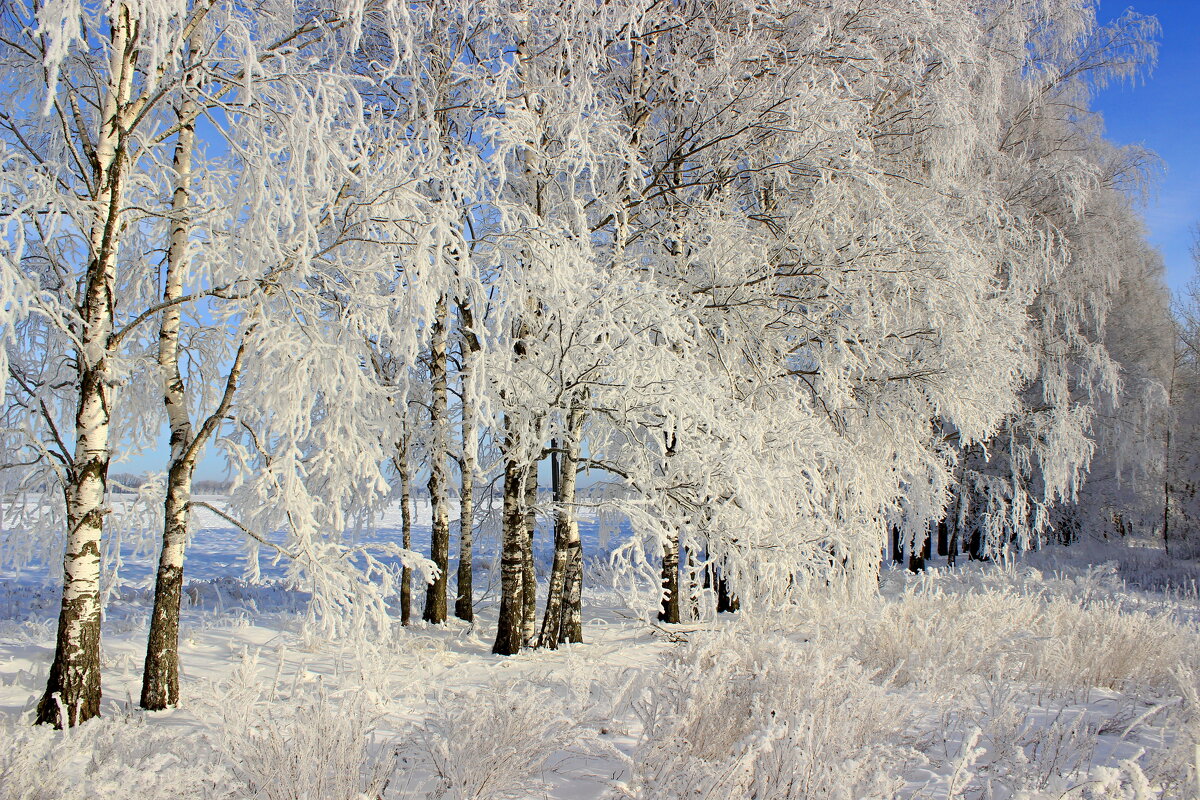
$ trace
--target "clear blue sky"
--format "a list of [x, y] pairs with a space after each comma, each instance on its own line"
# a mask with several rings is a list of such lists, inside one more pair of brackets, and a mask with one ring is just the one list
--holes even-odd
[[1157, 67], [1140, 84], [1112, 86], [1097, 96], [1095, 106], [1104, 114], [1108, 138], [1120, 144], [1140, 143], [1158, 154], [1165, 164], [1159, 185], [1144, 211], [1151, 241], [1162, 252], [1167, 270], [1167, 283], [1178, 293], [1194, 273], [1190, 252], [1193, 228], [1200, 222], [1200, 36], [1200, 0], [1100, 0], [1098, 16], [1101, 24], [1120, 16], [1127, 8], [1157, 18], [1162, 28]]

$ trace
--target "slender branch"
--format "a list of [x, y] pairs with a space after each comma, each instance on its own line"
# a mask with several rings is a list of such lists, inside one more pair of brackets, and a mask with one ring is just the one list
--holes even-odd
[[204, 508], [233, 525], [246, 535], [259, 542], [272, 548], [294, 560], [299, 560], [298, 556], [286, 548], [269, 540], [263, 536], [251, 530], [236, 519], [207, 502], [198, 500], [190, 500], [187, 506]]

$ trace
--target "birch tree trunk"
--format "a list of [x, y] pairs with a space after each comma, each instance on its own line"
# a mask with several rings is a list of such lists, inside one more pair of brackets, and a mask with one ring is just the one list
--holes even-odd
[[[531, 557], [530, 532], [525, 510], [530, 463], [536, 471], [536, 461], [525, 452], [529, 449], [518, 431], [522, 421], [513, 419], [507, 411], [505, 422], [506, 433], [501, 566], [501, 607], [494, 653], [509, 655], [517, 653], [533, 636], [535, 626], [529, 611], [530, 595], [536, 596], [535, 587], [530, 586], [527, 559]], [[515, 89], [520, 95], [525, 109], [533, 118], [540, 119], [540, 113], [527, 71], [526, 57], [530, 30], [528, 10], [522, 2], [517, 13], [521, 30], [512, 56], [517, 85]], [[521, 159], [524, 172], [530, 184], [529, 207], [538, 218], [542, 218], [540, 168], [536, 139], [522, 150]], [[529, 330], [519, 317], [512, 328], [516, 338], [513, 348], [515, 360], [526, 358], [525, 338]], [[530, 298], [526, 301], [535, 315], [537, 304]], [[536, 426], [529, 425], [527, 429], [529, 436]], [[536, 472], [533, 472], [534, 488], [536, 493]]]
[[[176, 114], [179, 127], [173, 158], [175, 184], [172, 200], [173, 221], [168, 249], [159, 332], [158, 366], [170, 431], [170, 451], [164, 512], [164, 530], [144, 669], [140, 705], [154, 711], [179, 704], [178, 630], [185, 554], [194, 474], [202, 449], [229, 413], [238, 384], [250, 329], [244, 332], [226, 377], [223, 393], [216, 409], [203, 422], [197, 432], [192, 428], [185, 387], [179, 366], [181, 315], [184, 279], [189, 266], [187, 248], [191, 229], [190, 186], [195, 139], [195, 120], [198, 111], [195, 65], [188, 65]], [[182, 54], [187, 62], [199, 48], [193, 39]]]
[[[460, 545], [456, 587], [455, 616], [466, 621], [473, 621], [473, 527], [474, 505], [473, 499], [476, 462], [474, 453], [468, 455], [464, 452], [460, 496], [460, 512], [459, 525]], [[464, 418], [463, 427], [464, 442], [475, 436], [475, 425]], [[464, 399], [464, 414], [468, 413], [466, 401]]]
[[461, 391], [461, 416], [462, 457], [460, 463], [461, 480], [459, 525], [460, 541], [455, 608], [455, 616], [466, 621], [473, 621], [473, 544], [474, 488], [477, 466], [476, 401], [473, 384], [476, 354], [480, 348], [480, 343], [473, 330], [473, 315], [468, 303], [460, 303], [461, 335], [461, 366], [459, 372]]
[[[393, 461], [398, 473], [401, 490], [402, 547], [407, 550], [411, 549], [412, 510], [411, 489], [411, 475], [408, 460], [408, 453], [406, 440], [397, 445], [398, 452]], [[409, 566], [402, 566], [400, 596], [402, 625], [408, 626], [411, 622], [412, 594], [411, 590], [412, 570]]]
[[[140, 701], [142, 708], [157, 710], [176, 705], [179, 699], [178, 629], [190, 501], [195, 464], [193, 431], [183, 382], [179, 367], [179, 338], [181, 323], [181, 306], [173, 304], [161, 311], [159, 334], [158, 366], [170, 431], [170, 462], [167, 475], [163, 538], [157, 574]], [[182, 296], [190, 228], [190, 184], [195, 143], [196, 83], [195, 69], [189, 68], [185, 77], [177, 115], [179, 126], [174, 153], [175, 184], [172, 201], [173, 218], [168, 251], [163, 301], [167, 303], [177, 303]], [[189, 60], [195, 49], [190, 42], [184, 57]]]
[[535, 647], [537, 643], [537, 591], [533, 547], [536, 524], [536, 512], [538, 483], [537, 462], [533, 461], [528, 465], [524, 486], [524, 531], [522, 580], [523, 584], [522, 605], [522, 642], [525, 647]]
[[679, 572], [679, 535], [677, 529], [671, 528], [664, 546], [662, 569], [662, 584], [664, 595], [658, 618], [661, 622], [672, 623], [680, 623]]
[[568, 559], [565, 580], [562, 619], [559, 637], [560, 642], [578, 643], [583, 641], [582, 626], [582, 598], [583, 554], [581, 541], [578, 534], [578, 527], [576, 523], [573, 541], [568, 543]]
[[140, 705], [147, 710], [158, 710], [177, 705], [179, 700], [179, 669], [178, 646], [179, 617], [183, 579], [183, 563], [188, 524], [188, 505], [190, 501], [194, 463], [173, 458], [169, 472], [165, 506], [163, 542], [156, 578], [154, 601], [144, 666]]
[[447, 372], [448, 324], [447, 300], [444, 295], [438, 301], [431, 343], [431, 372], [432, 394], [431, 414], [432, 436], [430, 451], [430, 475], [428, 484], [432, 510], [431, 547], [430, 556], [438, 570], [438, 576], [428, 585], [423, 617], [426, 622], [439, 624], [447, 621], [447, 592], [449, 565], [449, 543], [450, 533], [447, 461], [448, 456], [447, 411], [448, 378]]
[[563, 465], [563, 474], [570, 474], [570, 488], [563, 491], [564, 501], [571, 512], [571, 524], [567, 531], [565, 546], [566, 556], [566, 569], [564, 578], [562, 619], [558, 636], [559, 642], [578, 643], [583, 641], [582, 620], [583, 553], [577, 511], [574, 507], [577, 492], [578, 464], [581, 457], [582, 433], [585, 416], [582, 406], [572, 410], [579, 415], [568, 419], [569, 438], [566, 461]]
[[[679, 581], [679, 555], [680, 547], [678, 527], [668, 526], [666, 541], [664, 547], [661, 576], [661, 584], [664, 592], [658, 617], [660, 621], [671, 623], [680, 623]], [[665, 457], [668, 461], [674, 457], [678, 444], [677, 432], [671, 431], [666, 441]]]
[[190, 520], [193, 477], [202, 449], [229, 413], [239, 381], [247, 343], [244, 335], [233, 360], [218, 407], [206, 418], [194, 437], [186, 408], [182, 382], [178, 370], [178, 320], [176, 316], [173, 337], [164, 337], [160, 330], [160, 367], [167, 350], [168, 365], [173, 371], [173, 378], [169, 373], [164, 396], [171, 426], [171, 462], [168, 470], [165, 502], [163, 543], [156, 578], [156, 587], [147, 647], [140, 704], [148, 710], [158, 710], [177, 705], [179, 701], [179, 672], [178, 639], [185, 551]]
[[[581, 558], [581, 544], [575, 501], [577, 478], [577, 466], [580, 455], [580, 438], [584, 417], [583, 409], [574, 403], [568, 413], [567, 428], [561, 451], [557, 455], [555, 498], [556, 510], [554, 559], [551, 573], [539, 646], [556, 649], [559, 643], [566, 641], [582, 641], [581, 630], [574, 630], [567, 623], [571, 578], [575, 579], [574, 590], [578, 593], [581, 580], [581, 570], [571, 574], [576, 557]], [[572, 621], [578, 621], [578, 614], [574, 614]]]
[[566, 568], [565, 552], [562, 543], [562, 516], [560, 503], [563, 495], [562, 478], [562, 470], [564, 455], [560, 450], [558, 441], [551, 440], [551, 475], [552, 495], [556, 506], [554, 536], [554, 551], [546, 598], [542, 627], [538, 642], [538, 648], [556, 649], [562, 618], [562, 599]]
[[111, 380], [109, 344], [114, 322], [114, 294], [119, 237], [121, 233], [126, 153], [122, 139], [126, 125], [137, 57], [136, 43], [129, 9], [122, 4], [112, 17], [110, 35], [110, 62], [92, 163], [95, 216], [92, 222], [87, 270], [82, 294], [80, 348], [76, 354], [79, 375], [75, 449], [64, 489], [68, 525], [64, 561], [64, 583], [54, 656], [45, 691], [37, 707], [36, 722], [58, 727], [75, 725], [98, 715], [101, 696], [100, 659], [100, 554], [107, 475], [110, 459]]
[[[498, 622], [497, 637], [492, 650], [494, 654], [509, 655], [518, 653], [522, 645], [524, 602], [524, 556], [525, 520], [523, 507], [524, 482], [527, 471], [524, 465], [511, 456], [505, 463], [503, 494], [503, 506], [501, 566], [501, 602]], [[507, 431], [506, 452], [512, 454], [517, 452], [517, 433], [513, 430], [514, 422], [506, 420]]]

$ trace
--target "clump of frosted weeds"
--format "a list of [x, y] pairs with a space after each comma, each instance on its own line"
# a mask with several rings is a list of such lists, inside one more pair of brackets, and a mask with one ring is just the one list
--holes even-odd
[[[1121, 712], [1075, 703], [1067, 696], [1033, 695], [1008, 682], [979, 681], [974, 708], [954, 710], [937, 726], [944, 745], [940, 755], [936, 746], [929, 749], [934, 762], [948, 763], [951, 775], [946, 792], [948, 797], [979, 798], [1109, 798], [1113, 800], [1141, 800], [1156, 796], [1140, 762], [1145, 750], [1119, 737], [1101, 737], [1137, 724]], [[960, 742], [956, 753], [946, 746], [949, 741]]]
[[358, 685], [358, 673], [339, 673], [328, 681], [342, 687], [337, 692], [327, 687], [325, 680], [298, 674], [289, 684], [280, 660], [272, 680], [255, 654], [247, 654], [229, 680], [214, 692], [206, 718], [214, 719], [219, 748], [246, 796], [268, 800], [399, 800], [403, 798], [445, 798], [449, 800], [514, 800], [537, 796], [547, 787], [543, 776], [556, 770], [570, 753], [575, 753], [587, 727], [583, 708], [572, 708], [563, 693], [525, 683], [503, 689], [491, 687], [437, 695], [430, 712], [417, 723], [402, 722], [399, 736], [377, 734], [377, 727], [383, 723], [382, 703], [373, 703], [369, 684]]
[[229, 708], [223, 722], [220, 745], [232, 770], [253, 797], [268, 800], [359, 800], [364, 797], [380, 797], [385, 790], [393, 771], [392, 759], [375, 743], [373, 715], [361, 699], [334, 695], [322, 689], [286, 704], [256, 705], [246, 708]]
[[1189, 799], [1200, 795], [1200, 673], [1189, 667], [1181, 667], [1176, 673], [1176, 677], [1179, 702], [1165, 707], [1158, 723], [1162, 734], [1168, 739], [1167, 746], [1156, 753], [1147, 771], [1155, 781], [1161, 785], [1163, 798]]
[[492, 687], [441, 696], [435, 706], [437, 712], [427, 716], [417, 732], [413, 747], [416, 763], [431, 776], [422, 797], [456, 800], [514, 800], [538, 796], [547, 788], [543, 776], [580, 743], [583, 733], [582, 722], [569, 712], [567, 701], [553, 690], [523, 684], [504, 688]]
[[180, 797], [215, 800], [236, 796], [229, 789], [229, 772], [219, 761], [219, 757], [202, 735], [154, 726], [136, 718], [98, 718], [64, 732], [30, 724], [30, 719], [0, 721], [0, 799], [5, 800], [96, 800], [100, 798], [138, 798], [142, 800], [173, 800]]
[[285, 698], [279, 695], [282, 659], [270, 684], [261, 679], [257, 656], [246, 655], [227, 683], [215, 689], [203, 706], [208, 707], [204, 717], [215, 721], [214, 736], [229, 768], [242, 786], [244, 796], [265, 800], [356, 800], [383, 796], [395, 767], [390, 751], [378, 745], [373, 731], [378, 715], [363, 692], [331, 692], [322, 680], [297, 673]]
[[1171, 689], [1173, 672], [1179, 665], [1194, 662], [1200, 637], [1166, 616], [1125, 609], [1116, 602], [1026, 594], [1003, 588], [953, 594], [928, 585], [909, 589], [864, 622], [856, 650], [865, 665], [893, 676], [898, 685], [947, 686], [956, 675], [1017, 679], [1057, 689], [1114, 689], [1141, 694], [1156, 694]]
[[904, 783], [898, 776], [924, 758], [904, 740], [913, 720], [910, 708], [874, 682], [859, 665], [833, 650], [804, 647], [777, 635], [756, 635], [742, 631], [702, 637], [669, 657], [661, 673], [648, 677], [633, 706], [642, 726], [640, 739], [628, 760], [628, 779], [615, 786], [616, 796], [649, 800], [696, 796], [696, 787], [704, 787], [706, 798], [767, 797], [783, 800], [817, 797], [850, 798], [894, 795]]

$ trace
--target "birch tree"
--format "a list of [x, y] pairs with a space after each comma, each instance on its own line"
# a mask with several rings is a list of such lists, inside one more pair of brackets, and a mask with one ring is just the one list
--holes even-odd
[[[172, 68], [171, 57], [199, 20], [156, 5], [147, 8], [119, 3], [80, 7], [72, 3], [46, 6], [13, 3], [4, 8], [3, 81], [21, 99], [5, 112], [3, 121], [6, 173], [5, 222], [27, 246], [5, 262], [6, 274], [32, 277], [36, 286], [33, 302], [54, 338], [48, 356], [71, 363], [70, 389], [59, 409], [39, 404], [38, 424], [53, 437], [65, 512], [64, 586], [55, 654], [45, 693], [38, 704], [37, 721], [58, 726], [77, 724], [98, 714], [101, 695], [99, 652], [100, 622], [100, 551], [104, 526], [107, 475], [114, 441], [119, 386], [130, 362], [123, 360], [122, 341], [139, 321], [121, 313], [121, 304], [147, 300], [148, 279], [137, 244], [145, 219], [136, 202], [163, 167], [156, 145], [163, 111], [164, 81]], [[70, 418], [73, 432], [63, 426]]]
[[[66, 510], [65, 587], [58, 648], [38, 720], [71, 725], [98, 713], [99, 561], [107, 468], [122, 419], [134, 436], [152, 436], [143, 399], [119, 390], [139, 364], [148, 369], [146, 328], [160, 319], [156, 364], [173, 434], [165, 539], [144, 700], [153, 707], [174, 702], [177, 690], [177, 609], [192, 471], [201, 449], [228, 413], [247, 347], [261, 344], [271, 325], [232, 338], [223, 385], [189, 391], [179, 374], [180, 320], [186, 306], [212, 297], [244, 301], [218, 321], [234, 327], [268, 311], [262, 300], [281, 289], [280, 271], [302, 273], [310, 297], [327, 291], [340, 264], [330, 253], [349, 238], [362, 257], [364, 232], [380, 256], [414, 208], [403, 188], [410, 173], [379, 169], [382, 190], [364, 187], [352, 159], [367, 157], [365, 141], [352, 126], [366, 119], [354, 103], [354, 93], [326, 59], [340, 44], [321, 51], [321, 76], [300, 67], [305, 47], [344, 21], [334, 6], [305, 19], [259, 16], [249, 26], [221, 28], [242, 11], [212, 3], [127, 5], [118, 3], [6, 8], [5, 77], [27, 100], [5, 118], [6, 146], [47, 193], [5, 206], [10, 223], [37, 244], [9, 265], [19, 274], [47, 276], [36, 300], [57, 341], [45, 345], [73, 361], [72, 396], [60, 392], [59, 405], [25, 405], [55, 445]], [[239, 181], [208, 161], [200, 173], [192, 165], [198, 86], [204, 86], [206, 110], [230, 145], [228, 164], [245, 170]], [[161, 296], [153, 263], [145, 258], [160, 233], [165, 255]], [[205, 398], [213, 398], [210, 415], [194, 430], [189, 416]], [[342, 210], [308, 216], [308, 209], [340, 199]], [[76, 428], [73, 448], [60, 433], [69, 414]], [[201, 207], [209, 215], [202, 238], [193, 223]], [[333, 269], [314, 281], [316, 264]]]

